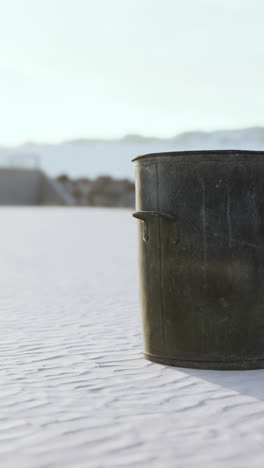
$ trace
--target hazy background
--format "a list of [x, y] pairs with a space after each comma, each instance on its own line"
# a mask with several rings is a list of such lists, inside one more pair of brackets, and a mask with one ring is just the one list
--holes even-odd
[[165, 151], [181, 149], [236, 148], [264, 149], [264, 95], [263, 91], [264, 73], [263, 57], [264, 47], [264, 2], [260, 0], [24, 0], [0, 0], [0, 163], [5, 164], [9, 157], [35, 155], [39, 157], [43, 169], [53, 177], [63, 173], [73, 177], [94, 177], [105, 174], [117, 177], [133, 179], [132, 155], [154, 151]]

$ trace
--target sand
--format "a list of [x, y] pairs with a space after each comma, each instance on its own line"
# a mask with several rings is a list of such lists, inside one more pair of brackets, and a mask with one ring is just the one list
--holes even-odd
[[37, 468], [109, 468], [127, 467], [150, 468], [191, 468], [195, 467], [260, 468], [264, 463], [264, 371], [208, 371], [172, 368], [148, 362], [142, 358], [142, 345], [137, 273], [136, 222], [127, 210], [34, 208], [1, 208], [0, 213], [1, 222], [0, 241], [0, 321], [0, 459], [2, 467]]

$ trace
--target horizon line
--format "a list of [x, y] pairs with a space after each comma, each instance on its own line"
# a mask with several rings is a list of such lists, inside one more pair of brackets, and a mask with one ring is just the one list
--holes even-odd
[[230, 132], [235, 131], [258, 130], [264, 130], [264, 125], [254, 125], [250, 126], [243, 127], [223, 128], [219, 128], [212, 130], [205, 130], [199, 129], [182, 131], [176, 134], [169, 136], [158, 136], [148, 135], [141, 133], [133, 132], [124, 134], [123, 136], [105, 137], [78, 137], [44, 141], [38, 140], [25, 140], [19, 143], [9, 144], [0, 144], [0, 148], [15, 148], [23, 146], [32, 145], [58, 145], [72, 143], [89, 143], [104, 142], [108, 143], [115, 142], [125, 142], [134, 143], [156, 141], [166, 141], [176, 139], [181, 135], [198, 134], [208, 135], [213, 133]]

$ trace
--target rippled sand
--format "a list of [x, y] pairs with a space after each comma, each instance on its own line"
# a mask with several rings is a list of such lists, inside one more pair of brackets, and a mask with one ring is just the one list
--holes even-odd
[[0, 211], [0, 318], [0, 459], [2, 467], [15, 468], [109, 468], [127, 467], [150, 468], [191, 468], [195, 467], [260, 468], [264, 463], [264, 371], [230, 372], [189, 370], [166, 367], [143, 360], [138, 297], [136, 235], [136, 222], [127, 210], [81, 209], [2, 209]]

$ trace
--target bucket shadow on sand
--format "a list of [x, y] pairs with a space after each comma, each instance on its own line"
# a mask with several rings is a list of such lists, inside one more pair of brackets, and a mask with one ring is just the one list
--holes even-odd
[[[259, 401], [264, 401], [264, 369], [254, 370], [235, 371], [221, 370], [222, 371], [192, 369], [182, 368], [182, 371], [189, 375], [206, 381], [211, 383], [231, 390], [239, 393], [239, 394], [252, 397]], [[177, 368], [178, 370], [181, 368]]]

